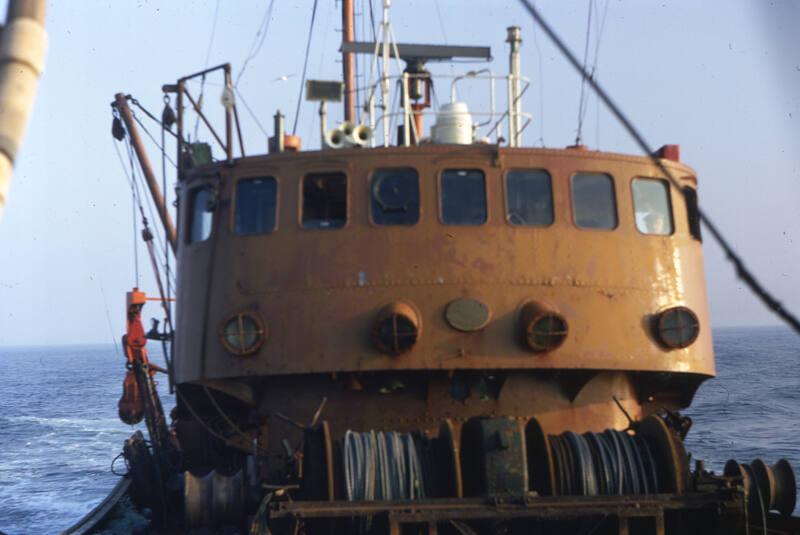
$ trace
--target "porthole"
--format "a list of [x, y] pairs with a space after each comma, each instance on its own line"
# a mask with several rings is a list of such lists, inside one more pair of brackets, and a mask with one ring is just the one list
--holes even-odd
[[225, 349], [231, 353], [238, 356], [246, 356], [251, 355], [258, 351], [262, 345], [266, 337], [266, 329], [262, 320], [257, 316], [250, 312], [240, 312], [230, 317], [222, 323], [219, 334], [220, 340]]
[[678, 349], [685, 348], [692, 344], [698, 337], [700, 328], [697, 316], [690, 309], [680, 306], [668, 309], [662, 312], [657, 316], [656, 325], [657, 336], [660, 342], [665, 346], [672, 349]]
[[563, 316], [536, 302], [529, 302], [524, 305], [520, 314], [520, 329], [525, 346], [533, 352], [541, 353], [555, 350], [563, 344], [568, 334], [568, 325]]
[[385, 354], [396, 356], [403, 354], [411, 350], [417, 343], [420, 333], [420, 322], [416, 311], [406, 303], [396, 302], [383, 308], [379, 314], [374, 324], [372, 334], [373, 342], [378, 350]]

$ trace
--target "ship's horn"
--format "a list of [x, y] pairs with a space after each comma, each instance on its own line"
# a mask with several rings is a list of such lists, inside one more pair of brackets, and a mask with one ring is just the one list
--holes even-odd
[[358, 125], [353, 128], [351, 132], [347, 137], [347, 142], [355, 146], [364, 146], [368, 145], [373, 133], [371, 127], [364, 125]]
[[355, 124], [349, 121], [344, 121], [339, 127], [346, 137], [347, 137], [351, 136], [356, 126]]
[[327, 148], [339, 149], [345, 146], [346, 140], [346, 136], [344, 132], [339, 128], [333, 128], [328, 131], [325, 136], [325, 144]]

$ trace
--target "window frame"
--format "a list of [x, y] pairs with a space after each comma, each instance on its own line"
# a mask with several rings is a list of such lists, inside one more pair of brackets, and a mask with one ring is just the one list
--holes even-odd
[[[248, 175], [244, 175], [236, 178], [232, 186], [232, 194], [233, 199], [231, 205], [229, 225], [230, 232], [234, 236], [244, 238], [249, 238], [261, 236], [268, 236], [277, 232], [280, 228], [281, 184], [279, 177], [274, 174], [266, 174], [256, 175], [258, 176]], [[267, 179], [272, 178], [276, 183], [275, 206], [275, 223], [273, 229], [269, 232], [265, 233], [247, 234], [238, 234], [236, 231], [236, 212], [238, 208], [238, 187], [240, 182], [243, 181], [258, 179]]]
[[[399, 166], [377, 167], [372, 168], [367, 171], [367, 208], [369, 225], [379, 228], [384, 228], [388, 227], [395, 228], [413, 228], [421, 223], [423, 215], [423, 194], [422, 183], [419, 168], [410, 166]], [[409, 224], [383, 224], [375, 222], [373, 207], [373, 193], [372, 195], [373, 180], [376, 172], [386, 170], [411, 170], [415, 172], [417, 181], [418, 197], [418, 217], [415, 223]]]
[[[571, 217], [573, 226], [582, 231], [612, 232], [620, 228], [619, 204], [619, 198], [617, 190], [617, 181], [612, 173], [605, 171], [575, 171], [569, 175], [568, 191], [571, 211]], [[574, 178], [579, 175], [599, 175], [608, 177], [611, 182], [613, 196], [614, 206], [615, 225], [609, 228], [587, 227], [579, 225], [577, 221], [577, 212], [575, 207], [574, 186]]]
[[[351, 224], [352, 208], [351, 196], [352, 190], [352, 182], [350, 174], [347, 170], [343, 169], [309, 169], [303, 170], [298, 173], [297, 188], [298, 188], [297, 211], [297, 223], [300, 229], [307, 231], [328, 231], [343, 230], [349, 228]], [[327, 228], [321, 227], [308, 227], [304, 225], [304, 191], [305, 179], [310, 175], [317, 175], [319, 174], [339, 174], [344, 175], [346, 192], [345, 199], [345, 223], [340, 227], [331, 227]]]
[[208, 242], [212, 237], [214, 233], [216, 210], [210, 212], [212, 216], [210, 228], [208, 236], [204, 239], [196, 241], [191, 241], [194, 219], [195, 198], [200, 190], [209, 190], [213, 191], [215, 188], [213, 184], [209, 182], [203, 182], [188, 189], [186, 194], [187, 198], [187, 209], [183, 221], [186, 231], [183, 232], [183, 238], [181, 241], [188, 246], [192, 246]]
[[[702, 220], [699, 205], [699, 201], [697, 187], [693, 187], [688, 185], [681, 186], [681, 196], [686, 213], [687, 232], [690, 237], [700, 243], [702, 243]], [[692, 196], [691, 203], [688, 197]]]
[[[636, 232], [643, 236], [666, 238], [673, 236], [676, 232], [676, 223], [674, 209], [674, 204], [672, 201], [672, 187], [668, 180], [660, 177], [649, 177], [636, 175], [632, 177], [630, 182], [631, 207], [633, 215], [633, 225]], [[636, 200], [634, 190], [634, 184], [637, 179], [641, 180], [658, 181], [662, 183], [662, 185], [666, 187], [668, 208], [671, 226], [671, 231], [665, 234], [655, 233], [647, 233], [640, 230], [636, 218]]]
[[[437, 197], [438, 219], [440, 224], [444, 226], [461, 227], [480, 227], [489, 225], [491, 212], [490, 209], [492, 203], [490, 202], [488, 174], [484, 168], [477, 166], [466, 166], [462, 167], [448, 167], [439, 169], [437, 173]], [[483, 222], [476, 224], [466, 224], [448, 223], [444, 221], [443, 198], [443, 174], [448, 171], [478, 171], [482, 173], [484, 185], [485, 219]]]
[[[540, 229], [544, 229], [552, 227], [556, 222], [555, 186], [552, 173], [548, 170], [544, 168], [511, 168], [504, 171], [502, 188], [503, 192], [503, 218], [506, 224], [515, 228]], [[535, 172], [538, 171], [546, 173], [550, 180], [550, 200], [552, 212], [552, 218], [551, 222], [545, 225], [515, 225], [509, 221], [509, 209], [510, 209], [508, 189], [508, 175], [513, 172]]]

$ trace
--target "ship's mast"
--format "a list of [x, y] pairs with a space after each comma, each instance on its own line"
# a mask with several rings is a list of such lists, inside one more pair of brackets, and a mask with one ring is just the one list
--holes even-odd
[[11, 0], [8, 6], [6, 23], [2, 30], [2, 39], [0, 43], [0, 216], [4, 207], [7, 194], [9, 189], [13, 164], [28, 121], [39, 79], [43, 69], [46, 46], [46, 36], [44, 25], [46, 6], [46, 0]]
[[[343, 47], [342, 57], [344, 86], [345, 87], [344, 96], [344, 120], [350, 122], [355, 122], [355, 79], [354, 72], [355, 60], [353, 52], [345, 52]], [[343, 43], [349, 43], [354, 41], [354, 13], [353, 0], [342, 0], [342, 14], [343, 32], [342, 39]]]

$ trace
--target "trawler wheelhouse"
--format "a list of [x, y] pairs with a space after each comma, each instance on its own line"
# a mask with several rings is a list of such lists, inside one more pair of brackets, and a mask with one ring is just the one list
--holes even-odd
[[[715, 373], [704, 281], [696, 173], [681, 162], [676, 144], [644, 157], [593, 151], [579, 144], [561, 149], [523, 147], [522, 134], [532, 118], [521, 107], [529, 82], [520, 72], [520, 28], [508, 28], [509, 74], [499, 76], [487, 68], [438, 79], [425, 64], [457, 57], [490, 59], [489, 48], [396, 44], [388, 19], [387, 0], [377, 43], [353, 42], [352, 1], [344, 0], [343, 83], [309, 81], [306, 98], [319, 103], [320, 149], [303, 151], [301, 138], [285, 133], [284, 116], [277, 111], [268, 154], [246, 156], [229, 64], [209, 69], [166, 85], [162, 126], [177, 138], [177, 232], [144, 153], [125, 95], [115, 99], [115, 136], [130, 135], [177, 261], [177, 298], [173, 333], [143, 332], [140, 319], [146, 298], [138, 289], [129, 293], [126, 349], [129, 365], [119, 416], [130, 423], [146, 417], [153, 444], [135, 436], [126, 445], [137, 504], [155, 508], [164, 525], [181, 527], [238, 526], [251, 532], [364, 533], [558, 533], [590, 527], [599, 533], [740, 532], [758, 507], [788, 515], [794, 508], [794, 475], [787, 463], [727, 464], [724, 476], [709, 474], [700, 463], [692, 473], [682, 441], [692, 422], [675, 411], [688, 407], [699, 385]], [[175, 335], [168, 373], [178, 397], [170, 432], [163, 419], [144, 345], [147, 337], [165, 342]], [[189, 89], [190, 80], [222, 73], [224, 130], [220, 136]], [[361, 112], [356, 114], [352, 70], [355, 53], [372, 54], [372, 74]], [[183, 121], [191, 109], [225, 156], [215, 161], [211, 143], [187, 140]], [[464, 83], [484, 84], [484, 109], [457, 99]], [[344, 122], [328, 129], [328, 104], [344, 97]], [[163, 472], [172, 474], [153, 497], [146, 492]], [[161, 297], [169, 328], [173, 325], [169, 291]], [[506, 86], [506, 109], [498, 109], [497, 84]], [[436, 89], [449, 88], [449, 101], [439, 104]], [[390, 107], [392, 87], [399, 93], [399, 111]], [[181, 516], [170, 515], [168, 503], [181, 505]]]

